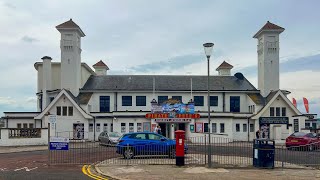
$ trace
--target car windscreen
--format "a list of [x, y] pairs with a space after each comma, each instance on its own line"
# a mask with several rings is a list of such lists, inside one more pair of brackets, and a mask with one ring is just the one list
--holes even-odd
[[294, 133], [290, 136], [293, 137], [302, 137], [306, 135], [306, 133], [302, 132], [298, 132]]
[[115, 132], [112, 132], [108, 134], [110, 135], [108, 136], [113, 137], [120, 137], [122, 135], [120, 134]]

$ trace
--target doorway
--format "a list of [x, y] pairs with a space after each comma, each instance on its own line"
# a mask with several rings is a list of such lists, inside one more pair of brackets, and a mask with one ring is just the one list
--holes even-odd
[[169, 124], [167, 123], [159, 123], [159, 125], [161, 129], [161, 135], [162, 135], [166, 137], [170, 136], [169, 135], [167, 125]]
[[84, 124], [82, 123], [77, 123], [73, 124], [73, 139], [84, 139]]

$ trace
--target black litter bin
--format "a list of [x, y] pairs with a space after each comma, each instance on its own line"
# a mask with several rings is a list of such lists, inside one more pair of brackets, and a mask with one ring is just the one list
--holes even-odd
[[263, 139], [254, 139], [253, 152], [253, 165], [254, 167], [263, 168], [274, 168], [274, 163], [275, 147], [275, 143], [273, 140]]

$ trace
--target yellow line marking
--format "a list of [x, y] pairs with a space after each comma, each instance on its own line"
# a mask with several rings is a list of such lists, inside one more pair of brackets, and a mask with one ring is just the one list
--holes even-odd
[[90, 172], [91, 165], [87, 166], [88, 165], [84, 165], [82, 168], [82, 170], [83, 174], [87, 175], [87, 176], [97, 180], [108, 180], [108, 179], [101, 177], [97, 175], [92, 174], [91, 170]]

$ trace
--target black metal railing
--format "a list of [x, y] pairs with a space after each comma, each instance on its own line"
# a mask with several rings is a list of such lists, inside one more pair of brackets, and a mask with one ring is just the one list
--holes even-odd
[[41, 128], [22, 128], [24, 129], [16, 128], [8, 128], [9, 138], [41, 138]]
[[[174, 156], [175, 146], [170, 146], [150, 144], [146, 145], [137, 145], [133, 146], [129, 144], [121, 146], [114, 144], [105, 145], [99, 142], [81, 141], [76, 140], [69, 143], [69, 150], [61, 150], [49, 151], [49, 164], [87, 164], [99, 162], [102, 165], [128, 165], [151, 164], [168, 164], [172, 165], [176, 163]], [[185, 165], [200, 165], [204, 166], [208, 165], [208, 156], [210, 155], [211, 157], [213, 167], [237, 167], [246, 168], [253, 167], [254, 150], [253, 149], [253, 142], [238, 141], [222, 137], [212, 137], [211, 144], [208, 144], [208, 135], [203, 135], [205, 136], [188, 138], [185, 142], [187, 148], [185, 156]], [[320, 144], [313, 143], [311, 149], [309, 145], [293, 147], [288, 149], [283, 145], [275, 145], [275, 154], [274, 161], [275, 168], [302, 168], [308, 166], [320, 168]], [[211, 146], [211, 154], [208, 153], [208, 147]]]

